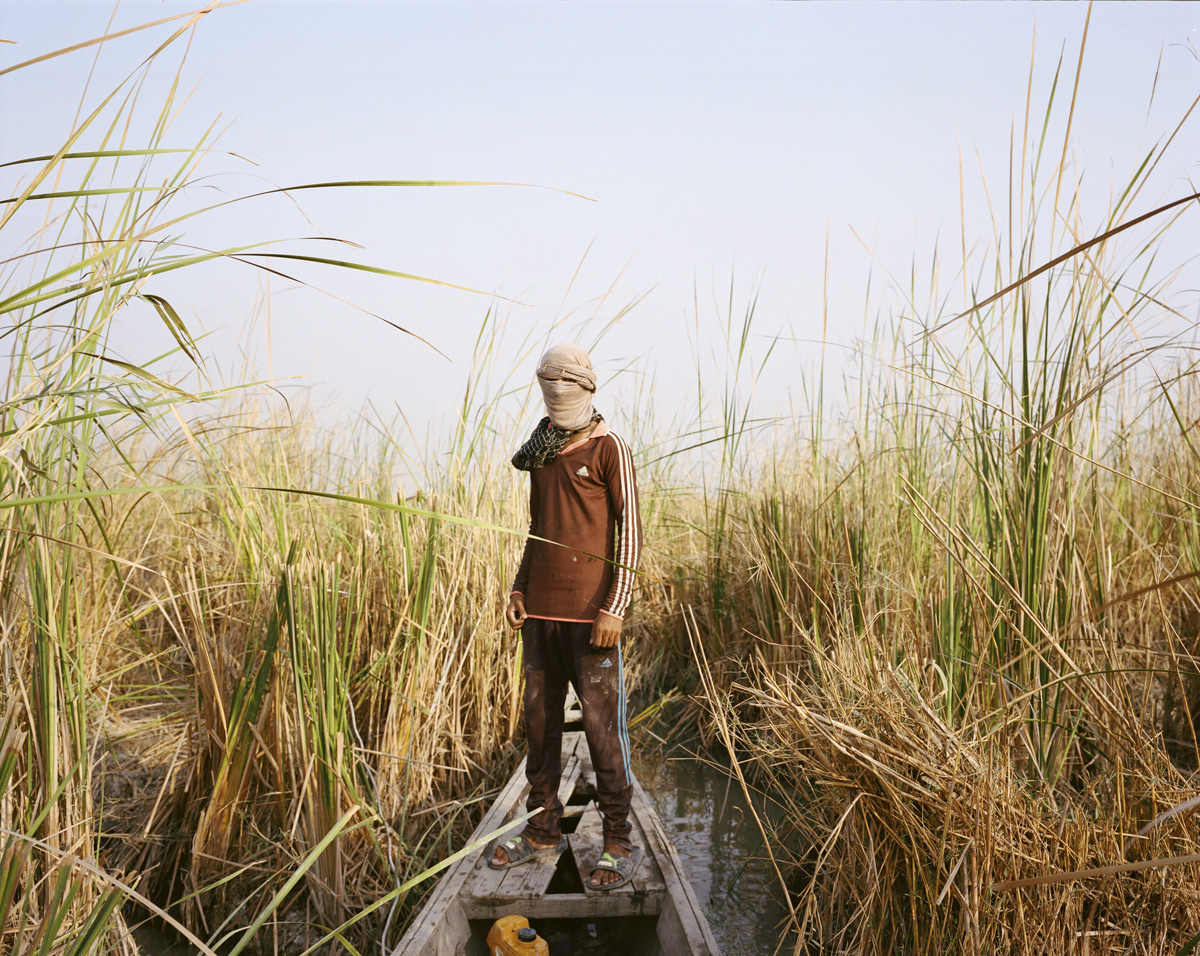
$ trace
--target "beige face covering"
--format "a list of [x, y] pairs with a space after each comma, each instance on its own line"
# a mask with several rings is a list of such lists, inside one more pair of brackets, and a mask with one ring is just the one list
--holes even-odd
[[589, 357], [582, 349], [570, 344], [561, 344], [553, 347], [542, 356], [537, 369], [537, 379], [542, 391], [547, 412], [552, 424], [558, 428], [570, 431], [582, 428], [588, 424], [593, 414], [593, 397], [596, 387], [596, 376]]

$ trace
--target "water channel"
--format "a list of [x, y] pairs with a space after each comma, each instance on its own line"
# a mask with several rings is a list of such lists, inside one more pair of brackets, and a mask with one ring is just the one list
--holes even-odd
[[[672, 751], [634, 750], [635, 771], [676, 847], [697, 898], [710, 923], [724, 956], [772, 956], [777, 950], [786, 910], [783, 892], [762, 848], [762, 839], [738, 782], [717, 766], [677, 748]], [[756, 810], [765, 817], [771, 813], [770, 805], [756, 800]]]

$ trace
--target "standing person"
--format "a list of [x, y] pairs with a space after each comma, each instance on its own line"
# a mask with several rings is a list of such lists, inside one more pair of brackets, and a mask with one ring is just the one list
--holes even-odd
[[567, 845], [558, 824], [564, 808], [557, 795], [560, 779], [564, 705], [568, 680], [573, 684], [582, 706], [584, 728], [594, 768], [604, 836], [603, 855], [588, 881], [593, 888], [610, 889], [629, 883], [642, 852], [631, 844], [630, 806], [633, 791], [620, 639], [641, 550], [641, 528], [635, 475], [629, 448], [593, 407], [597, 378], [587, 353], [573, 345], [557, 345], [543, 355], [536, 372], [548, 412], [512, 459], [514, 467], [531, 472], [529, 535], [505, 614], [511, 627], [521, 630], [525, 678], [524, 711], [528, 746], [527, 777], [531, 788], [526, 809], [536, 812], [520, 835], [498, 844], [488, 865], [500, 869], [564, 851]]

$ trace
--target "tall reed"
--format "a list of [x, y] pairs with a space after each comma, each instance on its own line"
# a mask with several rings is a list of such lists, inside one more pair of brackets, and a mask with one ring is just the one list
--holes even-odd
[[1198, 200], [1190, 190], [1164, 204], [1144, 204], [1146, 180], [1173, 137], [1166, 137], [1113, 196], [1098, 223], [1084, 224], [1091, 200], [1083, 182], [1045, 141], [1013, 143], [1013, 237], [997, 229], [995, 247], [964, 276], [976, 289], [960, 315], [913, 310], [890, 333], [898, 357], [866, 370], [865, 413], [777, 452], [772, 465], [728, 499], [722, 604], [711, 601], [707, 584], [683, 596], [693, 649], [700, 659], [709, 731], [733, 752], [744, 775], [786, 806], [785, 824], [769, 835], [794, 897], [793, 944], [796, 953], [1186, 953], [1195, 947], [1200, 847], [1189, 824], [1200, 754], [1196, 742], [1195, 459], [1193, 365], [1177, 342], [1149, 344], [1145, 330], [1181, 308], [1186, 292], [1152, 268], [1164, 236]]
[[[53, 154], [10, 163], [31, 171], [0, 213], [4, 235], [43, 219], [21, 254], [5, 262], [0, 311], [9, 322], [7, 378], [0, 413], [0, 577], [5, 713], [0, 743], [0, 948], [44, 954], [132, 951], [125, 902], [136, 903], [185, 934], [199, 949], [275, 946], [288, 918], [311, 940], [345, 923], [363, 944], [433, 863], [445, 860], [463, 808], [433, 800], [447, 779], [467, 778], [456, 797], [479, 790], [513, 730], [517, 672], [502, 653], [495, 620], [496, 568], [478, 556], [515, 548], [515, 539], [469, 518], [454, 538], [464, 551], [446, 551], [434, 499], [417, 508], [396, 494], [387, 456], [356, 472], [301, 429], [257, 418], [250, 403], [229, 423], [203, 403], [228, 402], [245, 387], [191, 393], [166, 379], [165, 363], [181, 359], [203, 372], [202, 352], [173, 303], [155, 290], [158, 276], [225, 260], [256, 265], [306, 262], [420, 280], [394, 269], [256, 245], [195, 252], [171, 236], [192, 219], [236, 199], [205, 206], [191, 198], [199, 162], [213, 152], [210, 136], [184, 150], [168, 145], [179, 73], [141, 145], [129, 143], [140, 82], [216, 4], [172, 22], [145, 62], [78, 122]], [[108, 351], [111, 332], [140, 301], [163, 323], [177, 347], [140, 366]], [[515, 488], [456, 485], [454, 494], [488, 496], [502, 508], [515, 501]], [[439, 185], [397, 180], [298, 185], [289, 190]], [[303, 494], [334, 488], [362, 500], [318, 501]], [[70, 49], [6, 69], [34, 68]], [[253, 442], [241, 428], [262, 428]]]

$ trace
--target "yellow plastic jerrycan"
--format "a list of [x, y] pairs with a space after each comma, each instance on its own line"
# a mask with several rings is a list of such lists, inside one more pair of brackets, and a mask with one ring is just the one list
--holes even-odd
[[549, 946], [547, 941], [539, 936], [524, 916], [508, 915], [497, 920], [489, 932], [487, 940], [489, 956], [549, 956]]

